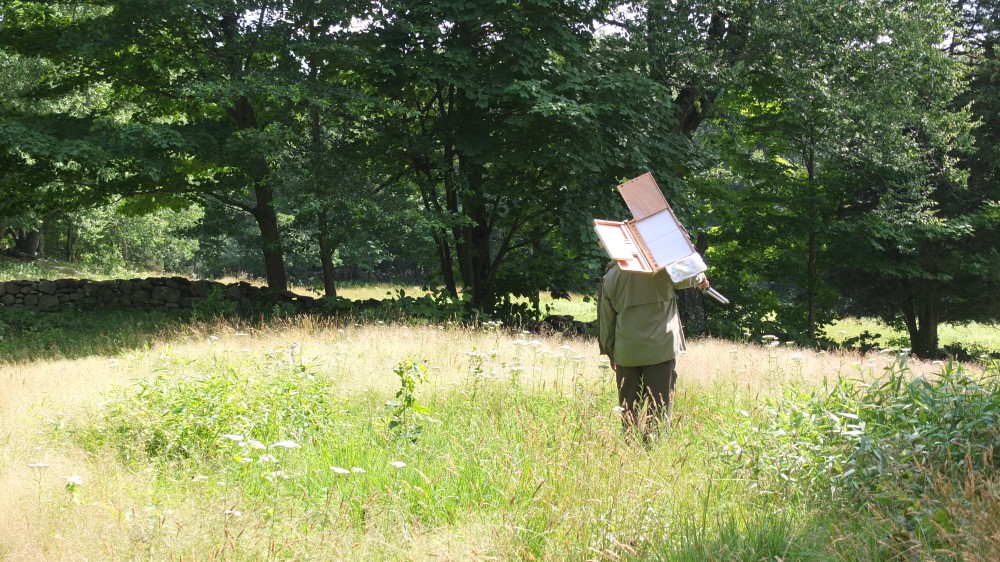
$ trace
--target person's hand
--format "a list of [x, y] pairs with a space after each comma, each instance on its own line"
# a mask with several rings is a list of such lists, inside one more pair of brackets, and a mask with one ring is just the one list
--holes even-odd
[[710, 283], [707, 277], [707, 276], [703, 278], [703, 280], [699, 283], [698, 287], [702, 289], [706, 289], [710, 287]]
[[616, 371], [616, 366], [617, 368], [616, 362], [612, 359], [609, 358], [610, 366], [610, 367], [612, 371]]

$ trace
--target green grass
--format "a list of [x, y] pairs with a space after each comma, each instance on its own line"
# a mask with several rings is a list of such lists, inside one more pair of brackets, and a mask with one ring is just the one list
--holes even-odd
[[116, 271], [103, 271], [82, 265], [50, 259], [28, 261], [0, 255], [0, 282], [12, 280], [34, 280], [47, 279], [52, 280], [65, 278], [99, 280], [171, 275], [170, 274], [128, 270]]
[[72, 310], [44, 313], [0, 306], [0, 363], [18, 363], [34, 361], [79, 358], [97, 355], [115, 355], [131, 350], [144, 349], [169, 337], [174, 337], [190, 324], [189, 314], [183, 312], [147, 311], [136, 309], [119, 309], [84, 311]]
[[[21, 446], [0, 440], [0, 474], [51, 457], [67, 457], [58, 473], [29, 472], [14, 490], [36, 490], [37, 499], [14, 500], [24, 545], [0, 531], [0, 552], [46, 551], [49, 559], [364, 560], [481, 559], [518, 560], [837, 560], [962, 559], [965, 530], [985, 523], [959, 500], [971, 492], [946, 489], [942, 483], [992, 478], [984, 447], [995, 433], [1000, 394], [952, 369], [948, 385], [910, 388], [901, 377], [871, 393], [865, 385], [824, 386], [808, 372], [784, 373], [774, 356], [786, 350], [748, 346], [728, 353], [729, 367], [717, 358], [729, 344], [710, 345], [702, 352], [721, 372], [715, 382], [699, 386], [685, 379], [667, 435], [647, 448], [622, 435], [606, 363], [594, 355], [592, 342], [554, 339], [528, 340], [496, 330], [384, 324], [339, 324], [302, 320], [251, 329], [225, 324], [202, 326], [199, 336], [126, 353], [101, 369], [126, 375], [124, 385], [103, 396], [99, 408], [64, 408], [54, 415], [35, 408], [37, 434]], [[400, 387], [411, 359], [428, 377]], [[737, 382], [752, 364], [763, 365], [754, 385]], [[826, 356], [802, 350], [793, 361], [799, 367]], [[878, 448], [851, 432], [864, 421]], [[974, 466], [949, 465], [971, 450]], [[82, 469], [81, 485], [57, 478]], [[881, 467], [878, 455], [891, 448], [893, 462]], [[936, 478], [905, 477], [924, 469]], [[746, 363], [755, 353], [769, 359]]]
[[[804, 538], [809, 530], [795, 524], [801, 506], [779, 503], [755, 492], [756, 483], [731, 479], [708, 452], [721, 445], [720, 427], [744, 405], [745, 397], [711, 393], [693, 398], [684, 408], [695, 413], [678, 419], [668, 440], [649, 450], [624, 442], [608, 406], [614, 401], [610, 385], [566, 379], [547, 387], [521, 379], [492, 358], [469, 360], [470, 376], [453, 388], [416, 388], [430, 413], [418, 419], [423, 429], [415, 440], [400, 438], [389, 428], [385, 394], [366, 392], [350, 398], [336, 391], [337, 373], [318, 371], [288, 349], [261, 357], [179, 357], [159, 363], [160, 375], [120, 394], [101, 420], [83, 432], [83, 443], [96, 458], [114, 455], [137, 470], [153, 470], [155, 494], [163, 511], [183, 500], [196, 503], [203, 517], [217, 518], [228, 534], [252, 537], [235, 546], [211, 536], [173, 553], [184, 558], [207, 552], [237, 560], [322, 558], [321, 541], [326, 536], [365, 543], [359, 559], [409, 559], [412, 546], [404, 538], [435, 530], [487, 523], [493, 533], [480, 555], [510, 559], [585, 559], [593, 556], [632, 559], [703, 560], [707, 554], [742, 560], [809, 557]], [[571, 369], [572, 356], [551, 359], [550, 368]], [[218, 515], [238, 505], [240, 518], [219, 519]], [[362, 541], [374, 532], [385, 544]]]
[[[967, 324], [940, 324], [939, 329], [939, 345], [943, 346], [960, 345], [967, 349], [987, 351], [1000, 351], [1000, 323], [982, 323], [972, 322]], [[907, 347], [910, 341], [905, 331], [892, 328], [877, 320], [868, 318], [844, 318], [825, 328], [827, 335], [835, 341], [842, 342], [848, 338], [856, 337], [865, 331], [879, 336], [876, 340], [879, 346], [884, 348], [895, 347]]]

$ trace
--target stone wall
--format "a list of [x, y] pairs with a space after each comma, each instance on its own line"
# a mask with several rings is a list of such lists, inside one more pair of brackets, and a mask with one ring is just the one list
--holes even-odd
[[122, 306], [150, 309], [166, 309], [191, 308], [193, 303], [208, 296], [214, 288], [220, 289], [225, 299], [237, 303], [240, 310], [245, 312], [282, 302], [293, 304], [297, 309], [306, 310], [313, 307], [315, 299], [286, 291], [274, 291], [244, 282], [228, 284], [202, 280], [193, 281], [182, 277], [154, 278], [99, 281], [72, 279], [0, 282], [0, 305], [44, 311], [52, 311], [72, 307], [88, 309]]
[[[236, 303], [238, 310], [243, 313], [270, 312], [277, 303], [298, 312], [319, 312], [333, 314], [377, 308], [384, 303], [375, 299], [348, 301], [343, 299], [325, 303], [321, 300], [287, 291], [275, 291], [243, 282], [228, 284], [202, 280], [194, 281], [181, 277], [97, 281], [70, 279], [0, 282], [0, 307], [22, 308], [45, 312], [71, 308], [86, 310], [115, 307], [134, 307], [153, 310], [189, 309], [198, 301], [205, 298], [217, 287], [225, 300]], [[528, 322], [518, 328], [544, 333], [560, 333], [568, 335], [592, 334], [596, 333], [596, 322], [585, 323], [574, 320], [572, 316], [549, 316], [540, 322]]]

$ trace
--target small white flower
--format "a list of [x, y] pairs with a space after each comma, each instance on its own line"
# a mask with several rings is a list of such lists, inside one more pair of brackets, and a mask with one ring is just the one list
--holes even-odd
[[72, 475], [70, 476], [62, 477], [66, 482], [67, 484], [71, 484], [75, 486], [82, 486], [84, 482], [82, 476], [76, 475]]
[[260, 457], [259, 456], [258, 462], [264, 463], [277, 462], [278, 459], [273, 456], [269, 454], [265, 454]]
[[804, 360], [804, 355], [801, 353], [795, 353], [791, 355], [790, 359], [795, 362], [803, 362]]
[[406, 463], [405, 462], [397, 461], [392, 461], [390, 464], [397, 469], [406, 467]]
[[623, 407], [619, 405], [612, 408], [612, 411], [620, 413], [625, 411], [624, 407]]
[[243, 442], [245, 438], [241, 435], [235, 434], [223, 434], [222, 433], [221, 438], [230, 440], [238, 442]]
[[205, 475], [196, 475], [191, 478], [192, 483], [193, 482], [197, 482], [204, 481], [209, 479], [209, 477]]
[[251, 448], [256, 449], [266, 449], [267, 447], [262, 443], [258, 441], [254, 440], [249, 440], [247, 443], [249, 444]]
[[224, 513], [228, 516], [236, 517], [240, 517], [243, 515], [241, 511], [237, 510], [229, 509], [231, 510], [226, 510]]
[[332, 466], [331, 465], [330, 470], [337, 474], [348, 474], [352, 471], [350, 471], [341, 467]]
[[353, 467], [351, 470], [351, 472], [356, 473], [364, 473], [367, 471], [363, 468], [359, 467]]
[[266, 478], [271, 481], [275, 481], [279, 479], [288, 479], [289, 477], [284, 471], [278, 470], [265, 475], [265, 479]]
[[291, 449], [298, 448], [301, 446], [297, 442], [290, 440], [284, 440], [275, 443], [270, 446], [273, 448], [277, 447], [282, 448]]

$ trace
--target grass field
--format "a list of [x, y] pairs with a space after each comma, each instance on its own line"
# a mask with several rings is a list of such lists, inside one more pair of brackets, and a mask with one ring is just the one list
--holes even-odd
[[[306, 318], [269, 324], [164, 325], [116, 354], [107, 349], [90, 355], [68, 340], [64, 360], [30, 358], [0, 368], [0, 560], [62, 560], [993, 560], [1000, 551], [1000, 480], [979, 461], [976, 420], [963, 421], [961, 456], [969, 459], [958, 478], [938, 456], [919, 456], [884, 445], [894, 462], [868, 465], [852, 446], [859, 431], [889, 443], [899, 424], [887, 390], [878, 387], [878, 408], [834, 382], [843, 377], [865, 383], [900, 372], [899, 355], [820, 354], [782, 344], [738, 345], [712, 340], [695, 340], [680, 361], [680, 384], [668, 434], [647, 448], [622, 436], [610, 375], [592, 340], [548, 338], [485, 326], [476, 329], [433, 325], [335, 323]], [[961, 379], [959, 366], [906, 359], [905, 378]], [[932, 452], [956, 438], [926, 420], [911, 443]], [[963, 403], [983, 414], [1000, 409], [974, 386], [962, 386]], [[981, 382], [996, 378], [996, 365], [968, 366], [968, 375]], [[941, 396], [938, 387], [915, 387], [927, 408]], [[66, 340], [89, 338], [86, 326], [63, 331]], [[869, 476], [851, 476], [850, 465]]]

